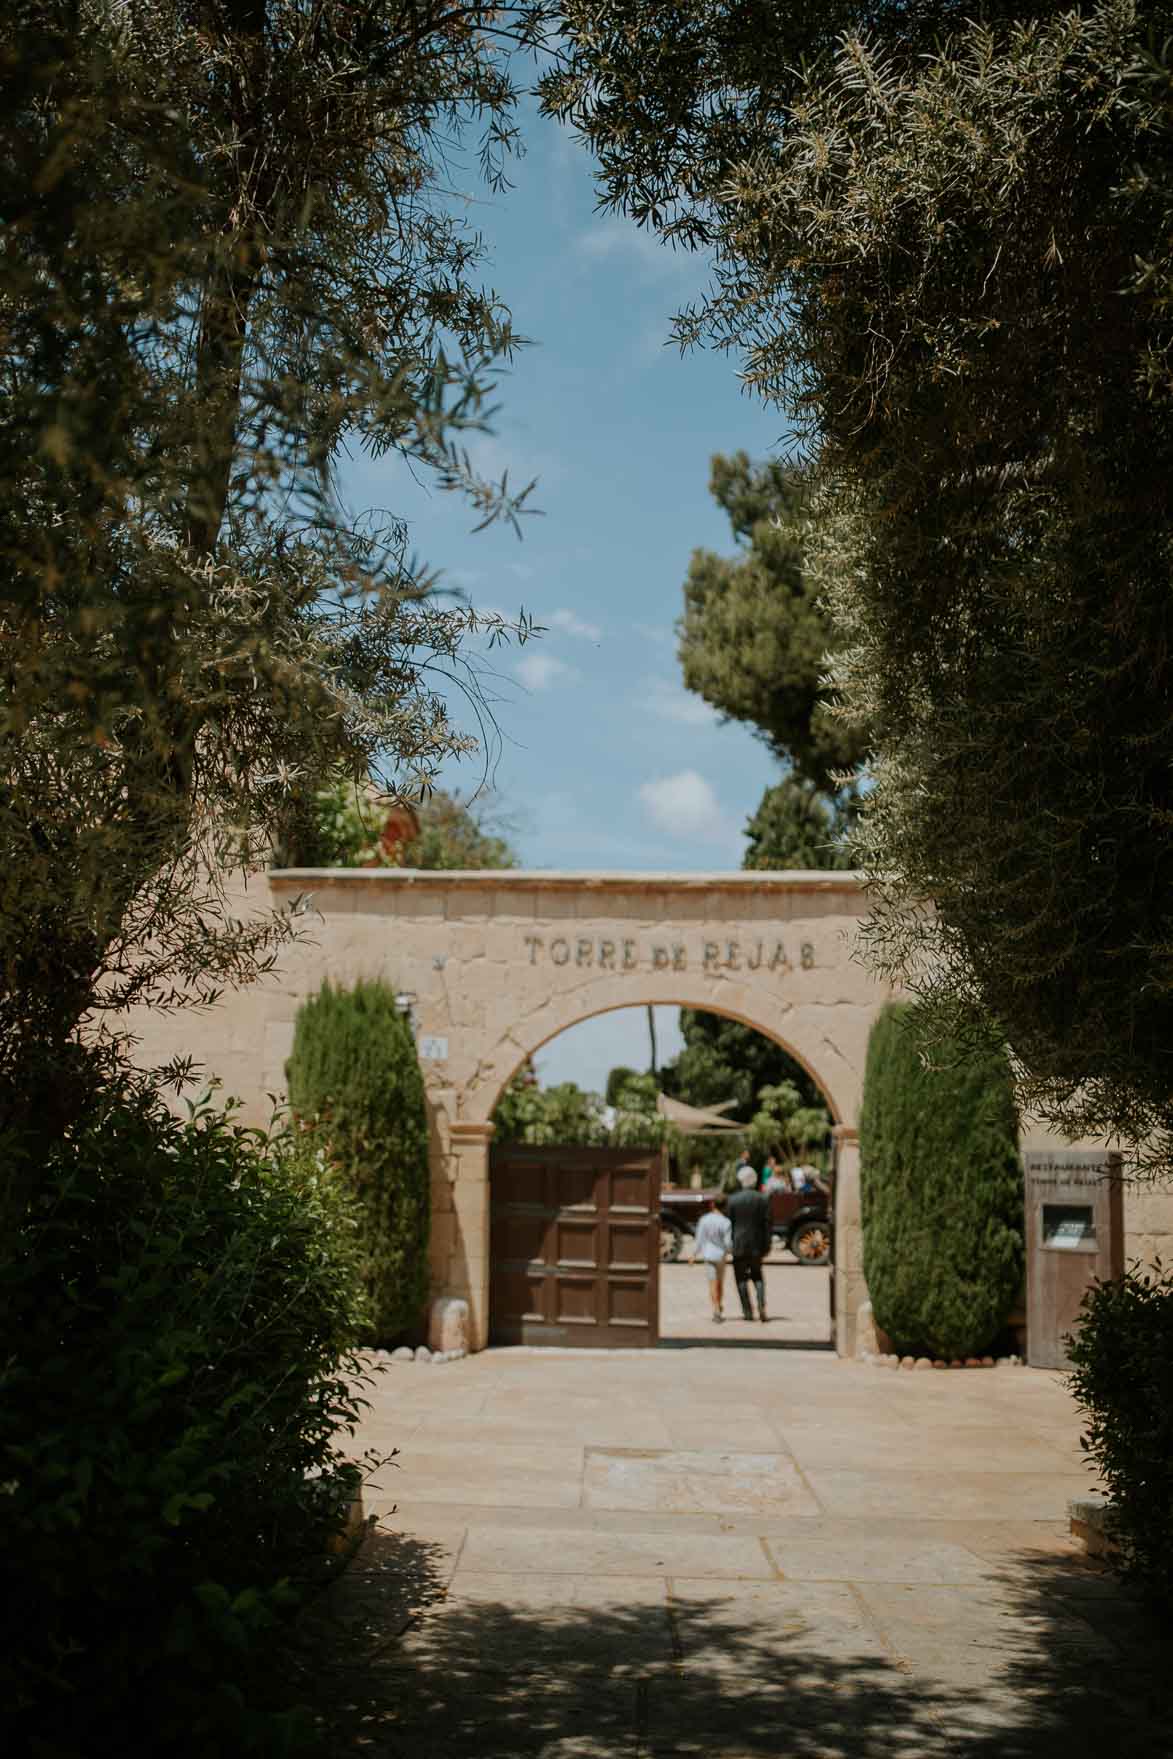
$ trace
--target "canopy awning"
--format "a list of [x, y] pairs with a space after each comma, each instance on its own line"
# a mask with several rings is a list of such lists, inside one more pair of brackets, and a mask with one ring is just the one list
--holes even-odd
[[745, 1127], [720, 1115], [736, 1104], [734, 1099], [710, 1108], [693, 1107], [661, 1093], [657, 1095], [657, 1112], [685, 1135], [728, 1133], [742, 1131]]

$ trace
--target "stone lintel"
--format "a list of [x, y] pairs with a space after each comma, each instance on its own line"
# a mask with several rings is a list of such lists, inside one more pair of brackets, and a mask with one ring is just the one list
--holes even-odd
[[862, 893], [865, 881], [859, 873], [829, 870], [747, 871], [734, 870], [708, 873], [567, 871], [537, 870], [418, 870], [391, 868], [300, 868], [269, 871], [267, 878], [271, 889], [300, 891], [335, 885], [395, 891], [417, 888], [457, 893], [484, 891], [513, 892], [637, 893], [642, 891], [664, 893], [718, 892], [750, 894]]

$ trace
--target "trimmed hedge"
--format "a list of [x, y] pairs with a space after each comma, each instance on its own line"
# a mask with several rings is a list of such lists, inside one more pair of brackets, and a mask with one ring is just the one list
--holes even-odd
[[0, 1619], [0, 1685], [11, 1751], [41, 1759], [90, 1759], [132, 1751], [188, 1755], [287, 1753], [313, 1725], [297, 1711], [281, 1639], [306, 1590], [321, 1583], [325, 1542], [358, 1481], [337, 1446], [359, 1419], [351, 1347], [365, 1317], [354, 1260], [355, 1220], [337, 1188], [296, 1142], [271, 1142], [205, 1107], [182, 1123], [149, 1091], [104, 1093], [39, 1165], [34, 1197], [9, 1214], [0, 1253], [0, 1538], [9, 1585]]
[[286, 1069], [290, 1106], [357, 1199], [362, 1211], [361, 1266], [371, 1310], [372, 1342], [388, 1345], [421, 1323], [428, 1292], [428, 1243], [430, 1220], [428, 1124], [423, 1081], [410, 1021], [397, 1008], [393, 990], [383, 981], [360, 981], [351, 990], [327, 982], [298, 1012], [292, 1053]]
[[1070, 1350], [1072, 1390], [1090, 1419], [1082, 1444], [1106, 1483], [1121, 1570], [1167, 1618], [1173, 1618], [1173, 1497], [1169, 1487], [1173, 1456], [1173, 1273], [1157, 1264], [1150, 1274], [1134, 1266], [1123, 1279], [1094, 1285], [1085, 1298]]
[[864, 1268], [876, 1322], [899, 1353], [961, 1359], [985, 1353], [1000, 1332], [1021, 1291], [1024, 1262], [1023, 1188], [1015, 1101], [1007, 1058], [998, 1048], [934, 1044], [934, 1067], [926, 1068], [920, 1060], [911, 1004], [888, 1004], [875, 1023], [869, 1041], [860, 1124], [861, 1180]]

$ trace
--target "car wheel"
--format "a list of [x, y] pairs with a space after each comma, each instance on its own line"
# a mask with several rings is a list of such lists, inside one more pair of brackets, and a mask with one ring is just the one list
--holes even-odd
[[676, 1226], [662, 1222], [660, 1230], [659, 1255], [661, 1262], [672, 1262], [679, 1258], [683, 1242], [683, 1231]]
[[825, 1265], [830, 1260], [831, 1244], [831, 1231], [827, 1222], [809, 1221], [796, 1228], [790, 1239], [790, 1249], [801, 1264], [809, 1266]]

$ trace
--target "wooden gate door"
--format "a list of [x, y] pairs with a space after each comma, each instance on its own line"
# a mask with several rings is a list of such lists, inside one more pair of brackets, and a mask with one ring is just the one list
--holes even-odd
[[644, 1150], [500, 1146], [491, 1155], [490, 1342], [605, 1347], [653, 1347], [658, 1340], [659, 1207], [660, 1155]]

